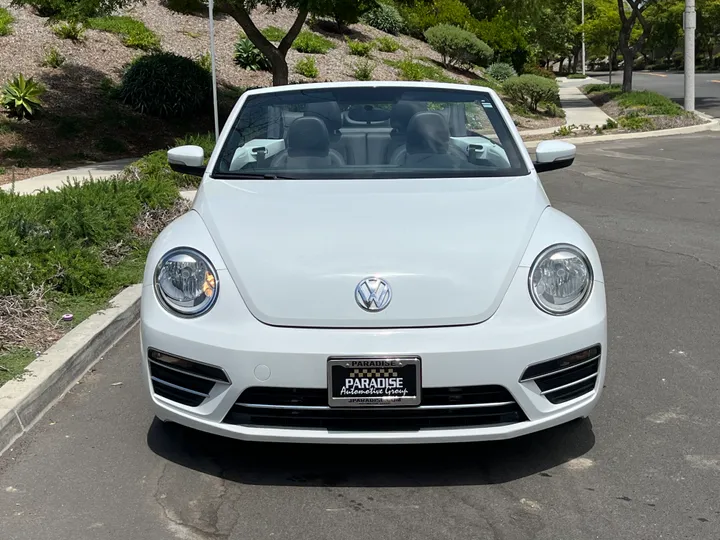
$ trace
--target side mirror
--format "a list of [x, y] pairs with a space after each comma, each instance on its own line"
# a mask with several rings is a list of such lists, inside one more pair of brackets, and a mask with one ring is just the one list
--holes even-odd
[[168, 162], [172, 170], [179, 173], [202, 177], [205, 173], [206, 167], [204, 164], [204, 151], [200, 146], [190, 145], [185, 145], [168, 150]]
[[534, 163], [536, 171], [539, 173], [569, 167], [574, 161], [576, 153], [576, 149], [575, 145], [562, 141], [541, 141], [536, 148], [536, 159]]

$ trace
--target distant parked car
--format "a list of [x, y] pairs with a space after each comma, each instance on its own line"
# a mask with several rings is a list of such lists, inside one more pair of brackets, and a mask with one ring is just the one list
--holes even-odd
[[245, 440], [335, 443], [404, 443], [470, 441], [508, 438], [548, 428], [590, 414], [600, 398], [607, 363], [605, 290], [600, 260], [591, 239], [577, 223], [551, 206], [536, 173], [570, 166], [576, 147], [561, 141], [540, 142], [533, 162], [499, 97], [490, 89], [456, 84], [371, 82], [294, 85], [245, 92], [231, 115], [207, 164], [200, 147], [182, 146], [168, 152], [173, 170], [204, 177], [192, 209], [160, 233], [147, 259], [142, 300], [142, 372], [159, 419]]

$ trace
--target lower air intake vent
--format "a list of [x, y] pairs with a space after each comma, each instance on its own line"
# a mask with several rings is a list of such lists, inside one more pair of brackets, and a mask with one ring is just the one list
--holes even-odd
[[525, 371], [520, 381], [521, 383], [534, 381], [542, 393], [551, 403], [556, 404], [562, 403], [592, 392], [596, 385], [601, 355], [601, 347], [597, 345], [576, 353], [530, 366]]
[[205, 400], [216, 383], [228, 384], [229, 380], [221, 369], [174, 356], [151, 349], [148, 353], [149, 368], [154, 393], [165, 398], [187, 406], [198, 406]]
[[355, 431], [375, 431], [390, 430], [395, 431], [416, 430], [424, 428], [445, 428], [476, 427], [507, 424], [527, 421], [526, 416], [506, 388], [498, 386], [423, 388], [421, 407], [355, 408], [338, 409], [328, 407], [328, 389], [261, 387], [248, 388], [240, 397], [223, 422], [239, 425], [292, 428], [322, 428], [330, 430]]

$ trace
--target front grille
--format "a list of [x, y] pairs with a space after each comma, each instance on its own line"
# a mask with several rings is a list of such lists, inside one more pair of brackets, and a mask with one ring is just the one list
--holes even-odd
[[530, 366], [524, 372], [520, 382], [527, 382], [534, 381], [542, 393], [551, 403], [556, 404], [562, 403], [592, 392], [596, 385], [601, 355], [600, 345], [596, 346], [562, 357]]
[[223, 421], [227, 423], [239, 425], [292, 428], [319, 428], [342, 431], [410, 431], [426, 428], [445, 428], [476, 427], [509, 424], [528, 420], [507, 389], [500, 386], [475, 386], [466, 387], [422, 388], [422, 406], [411, 408], [406, 407], [370, 408], [329, 408], [327, 389], [312, 389], [265, 387], [254, 387], [246, 389]]
[[205, 400], [216, 383], [230, 383], [222, 370], [202, 364], [156, 351], [151, 349], [148, 354], [149, 369], [154, 393], [165, 398], [181, 404], [194, 407], [198, 406]]

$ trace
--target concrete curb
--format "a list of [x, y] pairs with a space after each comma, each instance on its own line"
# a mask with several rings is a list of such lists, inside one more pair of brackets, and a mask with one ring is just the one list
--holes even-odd
[[29, 365], [22, 379], [9, 381], [0, 388], [0, 455], [22, 435], [32, 427], [55, 402], [59, 400], [96, 361], [134, 326], [139, 318], [142, 285], [138, 284], [127, 288], [110, 301], [111, 307], [95, 314], [85, 320]]
[[[574, 137], [551, 139], [569, 142], [576, 145], [600, 142], [610, 142], [626, 140], [651, 138], [677, 135], [690, 134], [720, 129], [720, 119], [714, 119], [707, 123], [698, 125], [660, 130], [635, 133], [631, 133], [578, 137]], [[536, 148], [541, 141], [525, 141], [526, 148], [531, 149]]]

